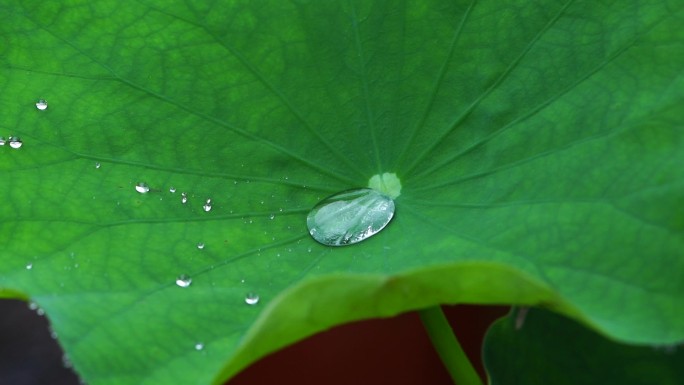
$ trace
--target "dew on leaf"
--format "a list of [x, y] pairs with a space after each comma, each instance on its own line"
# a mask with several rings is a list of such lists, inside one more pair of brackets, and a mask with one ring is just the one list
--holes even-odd
[[186, 288], [190, 286], [192, 282], [192, 281], [191, 277], [185, 274], [181, 274], [176, 280], [176, 285], [182, 288]]
[[171, 193], [175, 193], [176, 192], [176, 188], [172, 186], [169, 188], [169, 192]]
[[310, 212], [307, 217], [307, 225], [311, 236], [320, 243], [329, 246], [343, 246], [357, 243], [369, 238], [384, 229], [394, 216], [395, 208], [394, 201], [388, 196], [374, 189], [360, 188], [341, 192], [328, 197], [320, 201]]
[[27, 263], [29, 264], [26, 264], [25, 268], [28, 270], [31, 270], [33, 268], [33, 264], [31, 263]]
[[95, 168], [98, 169], [102, 168], [101, 167], [101, 163], [100, 162], [96, 162], [95, 164]]
[[10, 137], [9, 140], [9, 146], [12, 148], [17, 149], [21, 147], [22, 147], [23, 143], [21, 139], [18, 137]]
[[254, 293], [248, 293], [245, 297], [245, 303], [247, 303], [249, 305], [255, 305], [259, 302], [260, 298], [259, 295], [258, 295]]
[[35, 105], [38, 110], [45, 110], [48, 108], [48, 104], [46, 100], [45, 99], [41, 99], [37, 101]]
[[200, 243], [197, 244], [197, 248], [201, 250], [204, 249], [205, 245], [205, 244], [200, 242]]
[[204, 205], [203, 204], [203, 209], [205, 212], [209, 212], [212, 208], [212, 206], [211, 199], [207, 199]]
[[4, 146], [5, 145], [7, 141], [4, 137], [0, 136], [0, 146]]
[[187, 193], [183, 192], [181, 194], [181, 202], [182, 204], [186, 204], [188, 200], [187, 195]]
[[199, 342], [195, 344], [195, 350], [200, 351], [204, 349], [204, 344], [200, 342]]
[[144, 194], [149, 192], [150, 190], [149, 186], [145, 183], [143, 182], [141, 182], [136, 184], [135, 189], [138, 193]]

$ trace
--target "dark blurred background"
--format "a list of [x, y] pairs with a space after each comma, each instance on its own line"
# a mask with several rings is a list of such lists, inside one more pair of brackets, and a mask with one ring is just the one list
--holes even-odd
[[[252, 365], [226, 384], [237, 385], [272, 383], [321, 384], [335, 385], [342, 384], [454, 385], [433, 348], [416, 311], [390, 318], [361, 321], [339, 326], [311, 337], [266, 357]], [[39, 315], [24, 302], [16, 300], [0, 300], [0, 385], [80, 385], [79, 378], [71, 369], [65, 366], [61, 349], [51, 335], [47, 318]], [[481, 343], [487, 327], [495, 320], [509, 312], [507, 307], [461, 306], [444, 306], [444, 310], [460, 342], [483, 377], [484, 373], [480, 360]]]

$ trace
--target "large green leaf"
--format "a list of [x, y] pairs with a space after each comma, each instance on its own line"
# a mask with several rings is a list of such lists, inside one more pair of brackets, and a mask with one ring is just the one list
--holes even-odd
[[484, 349], [484, 358], [492, 385], [505, 384], [544, 385], [549, 383], [560, 385], [591, 384], [674, 385], [681, 384], [684, 377], [684, 351], [674, 346], [646, 347], [626, 346], [608, 340], [597, 334], [587, 330], [565, 318], [548, 312], [533, 309], [528, 312], [514, 312], [511, 316], [498, 320], [487, 333]]
[[[684, 119], [680, 108], [684, 102], [684, 7], [681, 2], [599, 1], [221, 1], [7, 0], [0, 4], [2, 134], [22, 137], [22, 148], [0, 147], [3, 204], [0, 208], [0, 284], [6, 296], [29, 297], [45, 310], [75, 366], [90, 384], [206, 383], [227, 378], [258, 357], [328, 326], [354, 319], [389, 315], [442, 302], [544, 304], [623, 342], [659, 344], [684, 340], [684, 215], [678, 209], [684, 189]], [[306, 232], [306, 213], [330, 193], [367, 185], [370, 177], [385, 172], [397, 173], [403, 185], [394, 221], [377, 236], [352, 247], [332, 248], [315, 243]], [[193, 278], [187, 289], [174, 284], [182, 273]], [[249, 292], [260, 295], [260, 303], [250, 306], [243, 301]], [[139, 195], [133, 186], [145, 181], [152, 191]], [[50, 107], [38, 111], [33, 103], [45, 97]], [[212, 211], [203, 211], [205, 199], [212, 199]]]

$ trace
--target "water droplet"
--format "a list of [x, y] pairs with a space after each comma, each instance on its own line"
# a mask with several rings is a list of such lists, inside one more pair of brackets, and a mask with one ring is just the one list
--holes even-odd
[[207, 199], [205, 205], [204, 203], [203, 208], [205, 212], [209, 212], [212, 208], [211, 199]]
[[197, 244], [197, 248], [201, 250], [204, 249], [205, 245], [205, 244], [200, 242], [200, 243]]
[[0, 136], [0, 146], [4, 146], [6, 142], [6, 139], [4, 137]]
[[141, 193], [142, 194], [148, 193], [150, 190], [149, 186], [145, 183], [143, 182], [139, 182], [141, 183], [136, 184], [135, 188], [137, 192]]
[[17, 149], [21, 147], [22, 147], [23, 143], [19, 137], [10, 137], [9, 140], [9, 144], [11, 148]]
[[343, 246], [360, 242], [378, 233], [390, 222], [394, 215], [395, 207], [394, 201], [389, 197], [373, 189], [363, 188], [341, 192], [324, 199], [315, 206], [307, 216], [307, 225], [311, 236], [319, 243], [330, 246]]
[[275, 218], [275, 214], [270, 214], [269, 219], [272, 220]]
[[65, 353], [62, 357], [62, 363], [64, 367], [68, 369], [73, 367], [73, 364], [70, 359]]
[[200, 351], [204, 349], [204, 344], [200, 342], [199, 342], [195, 344], [195, 350]]
[[176, 280], [176, 285], [182, 288], [186, 288], [190, 286], [192, 282], [192, 281], [191, 277], [185, 274], [181, 274]]
[[175, 193], [176, 192], [176, 188], [172, 186], [169, 188], [169, 192], [171, 193]]
[[260, 298], [259, 295], [258, 295], [254, 293], [248, 293], [245, 298], [245, 303], [247, 303], [249, 305], [255, 305], [259, 302]]
[[48, 104], [46, 100], [45, 99], [41, 99], [37, 101], [35, 105], [38, 110], [45, 110], [48, 108]]
[[186, 204], [188, 200], [187, 195], [187, 193], [183, 192], [181, 194], [181, 202], [182, 204]]
[[27, 270], [31, 270], [33, 268], [33, 264], [31, 263], [27, 263], [29, 264], [25, 264], [27, 265], [25, 266]]
[[102, 168], [101, 167], [101, 163], [100, 162], [96, 162], [95, 164], [95, 168], [98, 169]]

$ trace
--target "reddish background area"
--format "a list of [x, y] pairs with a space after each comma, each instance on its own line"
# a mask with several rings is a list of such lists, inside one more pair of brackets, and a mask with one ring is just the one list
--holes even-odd
[[[339, 326], [311, 337], [272, 354], [253, 364], [225, 385], [270, 384], [320, 384], [333, 385], [342, 384], [449, 385], [453, 384], [430, 342], [417, 313], [411, 312], [391, 318], [361, 321]], [[47, 319], [28, 309], [26, 303], [14, 300], [0, 300], [0, 385], [79, 385], [78, 377], [70, 370], [63, 366], [61, 349], [50, 335]], [[459, 306], [447, 306], [444, 310], [459, 340], [474, 364], [484, 378], [480, 357], [482, 339], [490, 323], [507, 313], [509, 307]]]
[[[231, 380], [225, 385], [271, 384], [284, 383], [342, 385], [354, 384], [435, 385], [454, 385], [434, 349], [417, 313], [411, 312], [391, 318], [366, 320], [339, 326], [306, 339], [272, 354], [253, 364]], [[483, 379], [485, 374], [481, 361], [481, 347], [485, 332], [493, 321], [507, 314], [509, 307], [497, 306], [471, 306], [461, 305], [442, 307], [459, 341]]]

